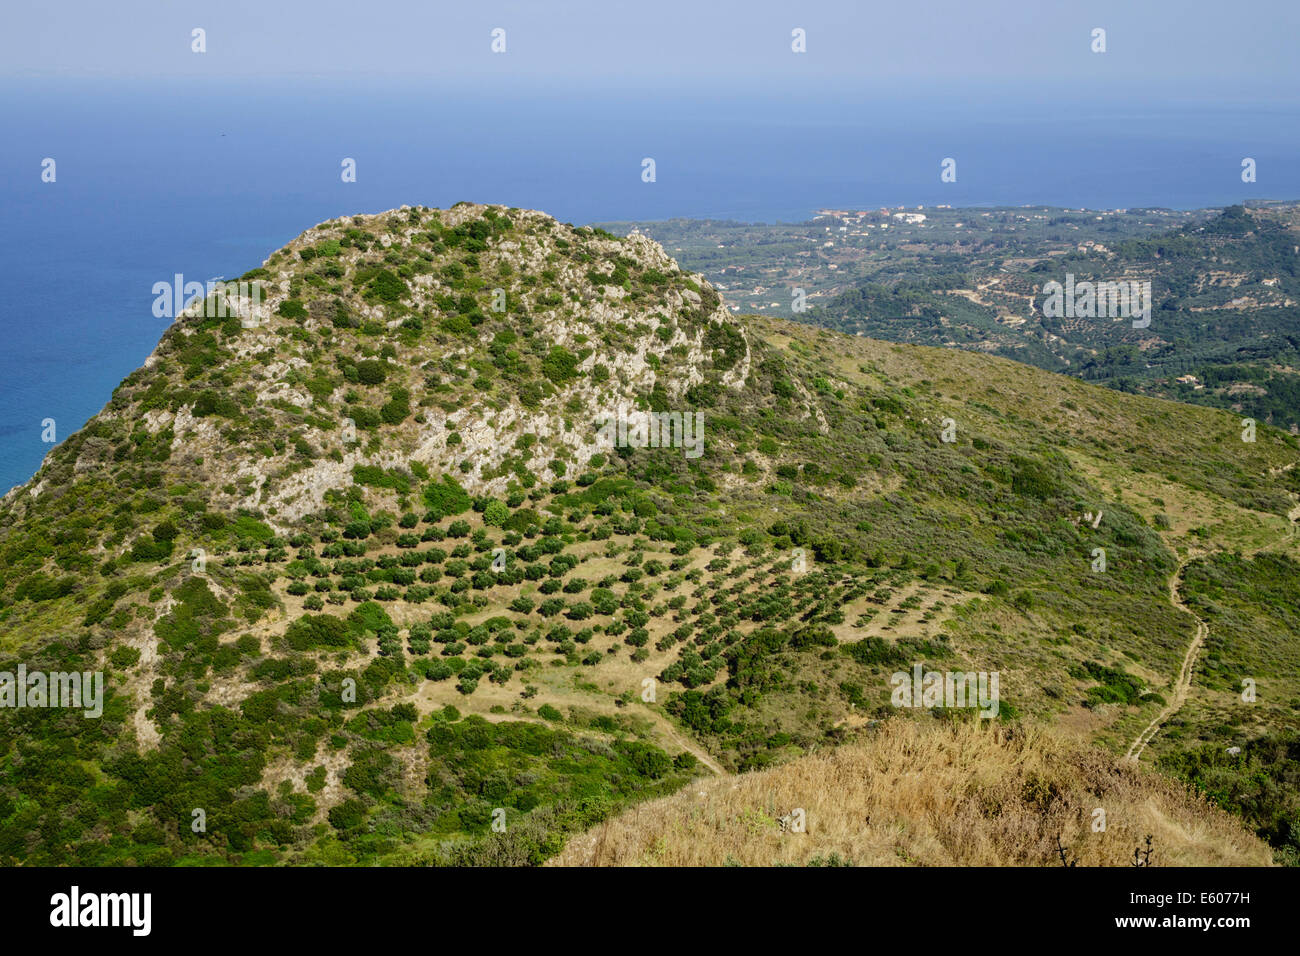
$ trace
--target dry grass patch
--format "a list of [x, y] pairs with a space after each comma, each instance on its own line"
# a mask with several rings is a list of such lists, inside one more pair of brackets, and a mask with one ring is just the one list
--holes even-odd
[[[867, 741], [808, 756], [778, 768], [694, 785], [677, 795], [642, 805], [572, 840], [551, 865], [802, 865], [836, 859], [858, 865], [988, 865], [1059, 866], [1058, 837], [1069, 859], [1083, 866], [1125, 866], [1148, 834], [1153, 838], [1152, 866], [1269, 865], [1272, 851], [1232, 818], [1170, 779], [1044, 729], [1002, 725], [931, 723], [899, 718], [886, 721]], [[805, 811], [806, 833], [795, 832], [781, 820], [798, 809]], [[1093, 833], [1094, 810], [1105, 810], [1105, 831]]]

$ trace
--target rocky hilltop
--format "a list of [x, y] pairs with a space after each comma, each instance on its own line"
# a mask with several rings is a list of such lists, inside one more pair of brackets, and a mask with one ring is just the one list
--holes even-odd
[[[421, 465], [449, 473], [464, 460], [463, 483], [474, 493], [501, 493], [514, 469], [551, 481], [598, 453], [589, 433], [572, 424], [647, 399], [681, 406], [692, 387], [740, 387], [749, 373], [751, 356], [745, 334], [703, 277], [682, 272], [657, 243], [639, 234], [624, 239], [566, 226], [539, 212], [464, 203], [445, 211], [410, 209], [322, 222], [240, 279], [263, 290], [259, 305], [221, 293], [190, 305], [140, 369], [123, 383], [104, 412], [46, 467], [15, 505], [40, 496], [61, 465], [78, 473], [103, 467], [115, 451], [114, 434], [144, 433], [142, 441], [169, 448], [165, 466], [214, 479], [214, 507], [258, 509], [280, 528], [320, 509], [327, 490], [350, 483], [353, 467]], [[257, 436], [256, 455], [231, 461], [228, 450]]]

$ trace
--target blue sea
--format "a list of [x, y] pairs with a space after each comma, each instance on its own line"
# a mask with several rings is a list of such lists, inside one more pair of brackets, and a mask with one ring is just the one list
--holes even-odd
[[[317, 82], [305, 77], [269, 86], [201, 78], [169, 82], [7, 80], [0, 90], [0, 492], [31, 477], [52, 445], [42, 441], [43, 421], [52, 418], [60, 442], [105, 405], [117, 383], [144, 361], [166, 326], [152, 311], [154, 282], [238, 276], [308, 227], [332, 217], [409, 205], [444, 207], [465, 199], [542, 209], [569, 223], [690, 216], [772, 222], [806, 220], [815, 208], [929, 204], [1203, 208], [1254, 198], [1300, 199], [1300, 111], [1295, 106], [1186, 101], [1148, 102], [1115, 93], [1063, 97], [1019, 91], [912, 94], [789, 88], [778, 94], [538, 90], [526, 95], [402, 81]], [[938, 165], [945, 156], [958, 160], [958, 182], [941, 184]], [[1258, 183], [1242, 184], [1239, 164], [1246, 155], [1258, 161]], [[356, 159], [357, 183], [340, 181], [342, 158]], [[641, 182], [642, 158], [656, 160], [657, 182]], [[56, 160], [57, 182], [41, 182], [41, 162]]]

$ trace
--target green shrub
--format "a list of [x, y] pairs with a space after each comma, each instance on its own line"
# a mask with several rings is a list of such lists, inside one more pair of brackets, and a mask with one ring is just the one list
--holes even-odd
[[285, 633], [286, 641], [292, 649], [301, 651], [321, 647], [346, 647], [352, 643], [352, 633], [344, 621], [331, 615], [315, 614], [303, 616], [291, 623]]

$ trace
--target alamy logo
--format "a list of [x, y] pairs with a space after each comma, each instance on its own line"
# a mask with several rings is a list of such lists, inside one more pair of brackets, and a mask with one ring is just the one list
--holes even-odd
[[1090, 281], [1076, 282], [1073, 274], [1067, 274], [1065, 284], [1053, 280], [1043, 284], [1043, 314], [1052, 318], [1131, 318], [1134, 329], [1148, 328], [1151, 320], [1152, 288], [1150, 280], [1101, 281], [1094, 283]]
[[149, 936], [151, 929], [151, 893], [81, 893], [78, 886], [73, 885], [68, 893], [56, 893], [51, 898], [50, 925], [56, 927], [130, 927], [136, 937]]
[[264, 290], [261, 280], [230, 282], [209, 279], [206, 283], [195, 281], [185, 282], [183, 274], [177, 273], [171, 283], [161, 281], [154, 284], [151, 290], [154, 296], [153, 315], [159, 318], [176, 318], [190, 310], [202, 299], [202, 315], [207, 318], [225, 318], [229, 315], [239, 317], [244, 328], [252, 328], [261, 325]]
[[654, 412], [630, 411], [621, 405], [616, 414], [606, 414], [600, 417], [597, 436], [604, 447], [624, 447], [639, 448], [682, 447], [687, 458], [699, 458], [703, 452], [704, 412]]
[[59, 672], [27, 671], [25, 664], [18, 664], [17, 675], [8, 671], [0, 672], [0, 707], [19, 709], [57, 707], [83, 710], [83, 717], [96, 718], [102, 716], [104, 677], [102, 672]]
[[999, 672], [923, 672], [922, 665], [916, 664], [911, 673], [897, 672], [891, 676], [891, 704], [896, 707], [923, 708], [978, 708], [980, 718], [994, 718], [1000, 713], [999, 692]]

